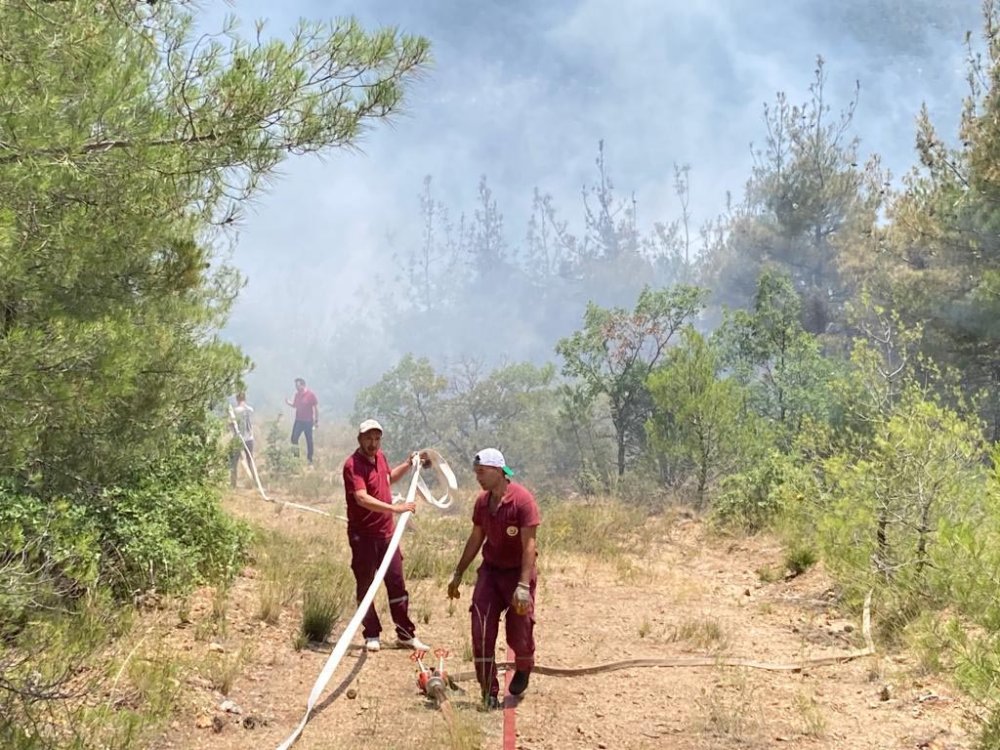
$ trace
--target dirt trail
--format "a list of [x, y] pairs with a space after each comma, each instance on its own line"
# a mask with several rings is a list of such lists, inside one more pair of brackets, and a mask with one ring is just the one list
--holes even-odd
[[[535, 676], [517, 711], [518, 747], [524, 750], [803, 747], [823, 749], [926, 748], [972, 748], [964, 701], [954, 688], [940, 678], [914, 678], [915, 660], [905, 654], [892, 654], [789, 674], [734, 668], [656, 668], [572, 678]], [[577, 666], [629, 658], [719, 654], [782, 662], [829, 655], [863, 646], [860, 622], [845, 621], [831, 606], [830, 582], [819, 569], [787, 581], [761, 583], [755, 570], [780, 562], [780, 550], [762, 538], [729, 542], [708, 536], [699, 523], [687, 520], [665, 528], [658, 542], [626, 556], [542, 555], [536, 636], [538, 662], [553, 666]], [[199, 676], [185, 678], [184, 711], [153, 746], [153, 750], [275, 748], [299, 722], [309, 693], [330, 649], [293, 649], [299, 619], [298, 605], [287, 608], [276, 626], [257, 620], [259, 577], [251, 566], [229, 590], [225, 638], [198, 639], [196, 623], [211, 614], [212, 592], [201, 592], [190, 602], [190, 624], [182, 628], [168, 610], [151, 616], [148, 625], [163, 647], [195, 663], [222, 654], [240, 654], [241, 668], [225, 697]], [[461, 737], [449, 739], [441, 715], [418, 695], [409, 652], [386, 649], [370, 656], [354, 649], [348, 654], [296, 746], [297, 750], [348, 748], [501, 748], [502, 714], [478, 712], [474, 682], [465, 684], [469, 694], [452, 698]], [[456, 672], [471, 669], [466, 590], [459, 606], [451, 610], [440, 583], [420, 581], [409, 584], [419, 635], [434, 646], [450, 649], [449, 668]], [[276, 511], [248, 492], [230, 498], [229, 508], [259, 524], [292, 534], [330, 527], [330, 554], [349, 558], [343, 524], [310, 514]], [[227, 698], [238, 707], [238, 714], [219, 709]], [[383, 591], [376, 601], [381, 613], [387, 610]]]

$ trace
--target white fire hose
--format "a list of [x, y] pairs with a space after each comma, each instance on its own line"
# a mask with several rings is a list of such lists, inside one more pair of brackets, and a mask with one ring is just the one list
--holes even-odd
[[[292, 733], [276, 750], [287, 750], [296, 741], [309, 719], [312, 711], [328, 684], [358, 629], [365, 614], [371, 605], [397, 549], [412, 512], [404, 512], [398, 519], [387, 550], [371, 584], [353, 616], [338, 640], [319, 675], [310, 693], [302, 720]], [[420, 454], [415, 454], [411, 459], [413, 473], [404, 502], [413, 502], [418, 491], [429, 504], [440, 509], [447, 509], [451, 504], [452, 500], [448, 491], [436, 499], [420, 476], [421, 466]], [[419, 452], [427, 457], [430, 465], [449, 490], [457, 490], [457, 483], [453, 472], [437, 451], [427, 450]]]
[[264, 500], [276, 504], [280, 502], [283, 507], [289, 507], [332, 517], [345, 522], [347, 521], [346, 517], [331, 514], [313, 507], [286, 501], [276, 501], [268, 496], [262, 485], [252, 453], [249, 449], [245, 440], [239, 429], [234, 410], [230, 404], [229, 409], [230, 422], [234, 432], [240, 440], [243, 447], [242, 456], [246, 458], [248, 468], [254, 480], [259, 493]]

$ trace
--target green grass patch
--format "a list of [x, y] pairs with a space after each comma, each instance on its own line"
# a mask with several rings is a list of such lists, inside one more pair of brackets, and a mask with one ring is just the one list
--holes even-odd
[[709, 650], [720, 651], [725, 647], [728, 641], [727, 633], [717, 619], [710, 617], [684, 619], [673, 629], [668, 640], [683, 642], [699, 650]]
[[322, 642], [330, 635], [336, 622], [354, 605], [355, 593], [354, 579], [349, 569], [341, 567], [331, 567], [326, 570], [313, 570], [304, 587], [303, 598], [301, 632], [309, 641]]
[[623, 552], [639, 550], [650, 538], [656, 525], [645, 511], [616, 502], [566, 501], [549, 501], [541, 503], [542, 523], [538, 531], [539, 547], [542, 553], [553, 552], [582, 553], [605, 561], [614, 559]]
[[784, 560], [786, 568], [794, 575], [800, 575], [809, 569], [818, 562], [818, 554], [812, 547], [804, 546], [797, 546], [787, 552]]

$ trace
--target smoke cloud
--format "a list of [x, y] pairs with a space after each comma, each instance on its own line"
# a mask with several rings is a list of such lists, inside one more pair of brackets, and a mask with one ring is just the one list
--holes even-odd
[[[348, 410], [357, 388], [373, 381], [404, 353], [384, 343], [383, 326], [406, 326], [406, 320], [383, 321], [381, 313], [395, 295], [400, 258], [420, 245], [421, 221], [418, 198], [424, 177], [431, 174], [434, 197], [449, 207], [453, 219], [473, 211], [479, 177], [485, 174], [503, 215], [506, 243], [515, 249], [523, 240], [534, 187], [551, 196], [562, 217], [574, 223], [581, 217], [581, 186], [594, 182], [597, 141], [605, 140], [608, 165], [620, 196], [636, 195], [640, 230], [678, 218], [680, 210], [673, 186], [674, 164], [691, 165], [691, 207], [695, 225], [720, 213], [729, 191], [738, 197], [751, 170], [750, 143], [763, 141], [762, 106], [784, 90], [792, 102], [805, 101], [818, 54], [826, 60], [827, 98], [834, 115], [847, 106], [857, 80], [862, 93], [854, 124], [863, 155], [877, 153], [897, 177], [913, 165], [914, 118], [925, 101], [944, 135], [954, 134], [965, 86], [964, 33], [981, 25], [979, 0], [844, 0], [838, 3], [779, 0], [767, 4], [733, 0], [555, 0], [543, 3], [515, 0], [405, 2], [401, 0], [288, 0], [282, 3], [239, 0], [202, 9], [202, 28], [217, 29], [225, 13], [236, 13], [247, 36], [255, 18], [268, 18], [267, 34], [284, 35], [299, 17], [318, 18], [354, 14], [367, 25], [390, 25], [431, 38], [436, 66], [409, 91], [406, 111], [391, 124], [367, 133], [358, 152], [340, 152], [325, 159], [297, 158], [285, 164], [283, 177], [245, 215], [233, 260], [249, 279], [226, 333], [258, 363], [248, 382], [260, 402], [280, 402], [295, 376], [302, 374], [334, 410]], [[566, 331], [525, 330], [533, 351]], [[420, 349], [432, 349], [436, 331], [413, 331]], [[486, 342], [471, 357], [496, 358]]]

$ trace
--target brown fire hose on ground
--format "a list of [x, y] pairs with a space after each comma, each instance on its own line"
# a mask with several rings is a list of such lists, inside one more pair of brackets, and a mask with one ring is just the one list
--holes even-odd
[[[783, 672], [800, 672], [806, 669], [837, 664], [868, 656], [874, 655], [876, 651], [871, 634], [871, 605], [872, 591], [868, 592], [864, 604], [862, 632], [866, 644], [866, 648], [847, 651], [841, 654], [804, 659], [792, 662], [775, 662], [724, 656], [713, 657], [707, 656], [630, 659], [580, 667], [554, 667], [536, 664], [531, 672], [543, 675], [569, 677], [587, 676], [628, 669], [651, 667], [736, 667]], [[475, 672], [470, 670], [449, 675], [453, 681], [458, 682], [475, 679]], [[514, 667], [514, 662], [497, 662], [497, 668], [510, 669]]]

